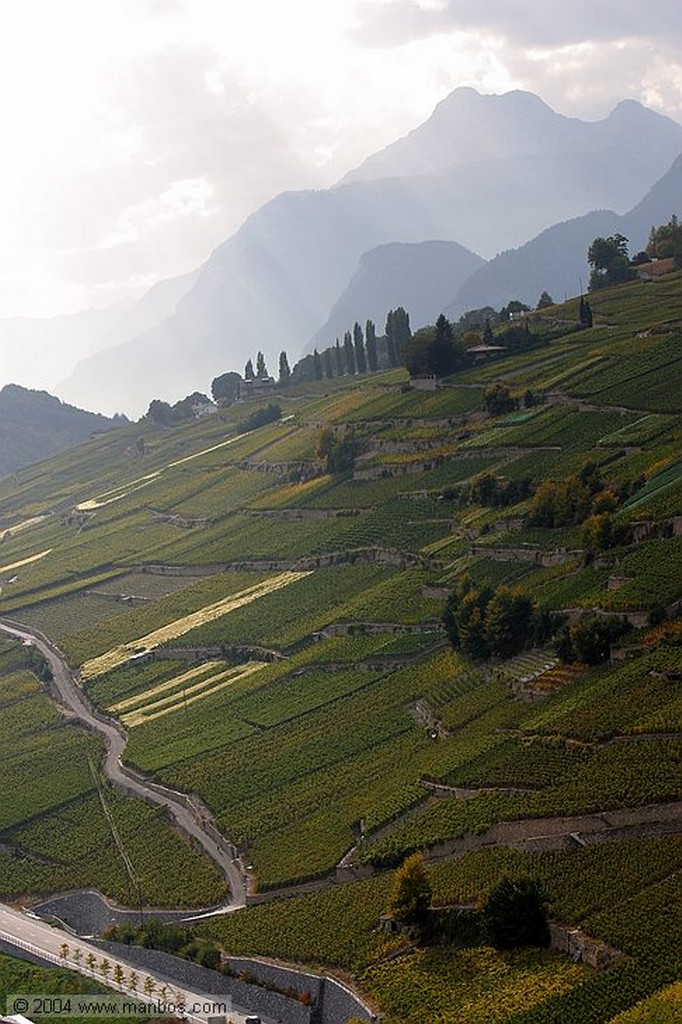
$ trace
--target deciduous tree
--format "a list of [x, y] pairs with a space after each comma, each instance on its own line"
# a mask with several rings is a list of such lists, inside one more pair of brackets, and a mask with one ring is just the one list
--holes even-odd
[[407, 858], [399, 868], [395, 871], [388, 903], [388, 911], [395, 919], [408, 924], [421, 924], [424, 920], [431, 903], [432, 891], [421, 853], [415, 853]]
[[237, 398], [239, 390], [239, 386], [242, 381], [241, 376], [235, 372], [227, 372], [213, 379], [211, 386], [211, 394], [213, 399], [217, 404], [225, 406], [230, 404]]

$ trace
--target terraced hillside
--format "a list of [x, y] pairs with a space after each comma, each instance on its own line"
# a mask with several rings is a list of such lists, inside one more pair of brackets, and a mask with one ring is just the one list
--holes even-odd
[[[531, 326], [543, 343], [532, 351], [471, 368], [426, 394], [410, 387], [403, 371], [282, 389], [281, 420], [241, 434], [254, 405], [241, 403], [182, 430], [132, 425], [0, 484], [0, 612], [57, 643], [94, 707], [127, 730], [126, 762], [167, 786], [202, 797], [221, 832], [240, 850], [253, 897], [315, 880], [322, 892], [244, 910], [211, 926], [230, 950], [330, 964], [352, 971], [395, 1021], [417, 1021], [427, 997], [445, 1020], [603, 1021], [674, 980], [679, 969], [668, 933], [671, 895], [679, 881], [679, 827], [682, 507], [682, 273], [592, 296], [595, 326], [577, 331], [577, 300], [544, 312]], [[98, 787], [121, 833], [145, 902], [205, 905], [224, 898], [222, 876], [157, 814], [99, 780], [100, 741], [61, 719], [19, 662], [22, 650], [8, 643], [0, 691], [8, 748], [19, 715], [26, 732], [7, 765], [13, 812], [0, 823], [1, 897], [91, 885], [126, 902], [130, 884], [99, 800]], [[555, 919], [603, 938], [630, 957], [603, 974], [540, 958], [490, 960], [491, 952], [431, 952], [382, 961], [388, 941], [373, 932], [387, 895], [386, 870], [416, 848], [428, 851], [437, 899], [447, 904], [475, 900], [508, 869], [538, 874], [548, 885]], [[536, 629], [520, 654], [478, 660], [449, 644], [441, 621], [447, 597], [465, 581], [470, 593], [521, 591], [534, 601]], [[562, 663], [555, 644], [559, 612], [572, 625], [618, 622], [610, 661]], [[328, 474], [318, 443], [325, 426], [354, 446], [354, 466], [343, 473]], [[456, 979], [473, 975], [481, 981], [475, 1003], [470, 989], [455, 998]], [[506, 978], [494, 1000], [484, 979]], [[30, 778], [22, 765], [37, 757], [41, 773]], [[423, 994], [405, 1010], [407, 990]], [[490, 1000], [503, 1009], [485, 1017]]]

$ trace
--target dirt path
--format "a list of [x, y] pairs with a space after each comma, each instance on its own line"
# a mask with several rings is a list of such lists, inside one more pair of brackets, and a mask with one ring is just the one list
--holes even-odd
[[195, 839], [224, 873], [230, 885], [231, 899], [226, 908], [233, 909], [246, 904], [247, 880], [238, 858], [238, 852], [217, 829], [208, 810], [199, 799], [170, 789], [147, 778], [142, 774], [122, 764], [122, 758], [127, 741], [127, 734], [117, 722], [95, 710], [91, 705], [82, 689], [77, 685], [69, 668], [60, 651], [41, 633], [13, 620], [0, 619], [0, 629], [23, 640], [31, 640], [49, 661], [60, 702], [86, 726], [103, 736], [106, 748], [104, 767], [107, 776], [115, 785], [129, 794], [166, 807], [181, 830]]

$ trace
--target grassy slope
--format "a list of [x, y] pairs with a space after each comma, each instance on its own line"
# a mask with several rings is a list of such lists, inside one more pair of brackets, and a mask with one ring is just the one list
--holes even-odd
[[[390, 633], [312, 641], [312, 635], [332, 623], [430, 624], [438, 622], [443, 601], [422, 594], [424, 584], [450, 585], [465, 568], [478, 582], [518, 581], [549, 609], [579, 605], [641, 611], [679, 599], [679, 540], [655, 539], [608, 553], [604, 564], [581, 569], [581, 553], [552, 569], [500, 558], [505, 549], [531, 544], [544, 551], [580, 547], [580, 529], [534, 530], [496, 520], [523, 519], [526, 507], [493, 511], [439, 500], [441, 491], [488, 467], [507, 477], [561, 478], [596, 457], [607, 480], [645, 479], [618, 519], [663, 521], [681, 512], [680, 434], [682, 275], [594, 295], [595, 329], [556, 337], [545, 349], [467, 371], [434, 396], [396, 390], [400, 374], [312, 385], [281, 397], [285, 420], [234, 440], [235, 421], [251, 410], [239, 406], [185, 429], [159, 432], [138, 424], [0, 483], [0, 523], [10, 530], [2, 543], [2, 566], [50, 550], [48, 555], [4, 575], [0, 610], [46, 630], [76, 666], [313, 556], [379, 547], [421, 557], [421, 564], [320, 564], [311, 575], [184, 635], [173, 646], [262, 645], [287, 657], [132, 731], [127, 757], [173, 784], [202, 793], [226, 832], [248, 852], [263, 887], [330, 871], [354, 841], [354, 822], [365, 821], [365, 857], [380, 863], [410, 849], [508, 819], [623, 807], [671, 799], [677, 794], [677, 740], [654, 736], [679, 729], [680, 688], [659, 675], [680, 668], [680, 647], [651, 634], [650, 653], [630, 664], [569, 676], [538, 705], [515, 701], [505, 680], [543, 669], [547, 652], [513, 662], [499, 678], [438, 647], [438, 632], [393, 639]], [[360, 481], [323, 477], [292, 483], [291, 472], [314, 466], [316, 434], [324, 421], [351, 423], [379, 477]], [[12, 864], [14, 885], [41, 891], [48, 876], [50, 808], [30, 808], [27, 789], [25, 815], [31, 823], [9, 823], [0, 840], [18, 836], [29, 858]], [[92, 699], [104, 708], [177, 677], [178, 662], [171, 661], [112, 672], [88, 685]], [[484, 388], [495, 381], [557, 398], [524, 414], [492, 419], [479, 416]], [[531, 792], [432, 801], [420, 780], [425, 777], [456, 785], [529, 787]], [[419, 698], [454, 734], [434, 743], [426, 720], [410, 710]], [[356, 967], [390, 1005], [393, 982], [371, 975], [372, 950]], [[116, 894], [121, 885], [95, 868], [77, 875]], [[140, 569], [156, 564], [184, 567], [185, 576], [148, 575]], [[86, 864], [84, 837], [64, 818], [62, 826]], [[319, 958], [282, 938], [279, 955]], [[607, 589], [613, 572], [633, 578], [620, 590]], [[247, 921], [280, 912], [266, 907], [239, 916]], [[20, 532], [10, 528], [38, 514], [48, 517]], [[358, 914], [354, 885], [343, 921]], [[74, 513], [77, 504], [99, 500], [94, 512]], [[400, 666], [385, 659], [388, 654], [417, 659]], [[576, 314], [570, 302], [556, 314], [565, 320]], [[662, 322], [674, 327], [672, 333], [647, 333]], [[201, 566], [224, 571], [200, 576]], [[115, 597], [138, 597], [134, 607]]]

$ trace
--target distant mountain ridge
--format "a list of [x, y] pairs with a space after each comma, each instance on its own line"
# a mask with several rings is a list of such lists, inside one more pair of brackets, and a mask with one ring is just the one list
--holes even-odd
[[392, 243], [372, 249], [361, 257], [359, 267], [333, 308], [328, 319], [306, 348], [309, 353], [315, 346], [321, 350], [329, 346], [360, 318], [363, 331], [366, 319], [373, 319], [379, 336], [383, 333], [388, 311], [401, 305], [409, 311], [412, 322], [417, 326], [436, 318], [438, 312], [451, 297], [455, 288], [486, 263], [483, 259], [455, 242], [443, 241], [426, 241], [417, 243]]
[[88, 439], [94, 432], [113, 429], [119, 425], [118, 421], [68, 405], [44, 391], [31, 390], [10, 383], [0, 390], [0, 476], [6, 475], [82, 442]]
[[[597, 152], [612, 149], [632, 154], [656, 176], [680, 151], [680, 126], [670, 119], [645, 108], [635, 100], [622, 100], [605, 118], [595, 121], [585, 121], [557, 113], [535, 94], [518, 89], [501, 95], [484, 95], [469, 87], [455, 89], [438, 104], [430, 118], [405, 136], [370, 157], [343, 178], [341, 183], [415, 174], [438, 174], [457, 166], [483, 160], [548, 153]], [[451, 131], [454, 122], [457, 126], [457, 134]]]
[[674, 213], [682, 220], [682, 156], [679, 156], [668, 171], [635, 207], [622, 216], [610, 210], [593, 211], [585, 216], [554, 225], [518, 249], [503, 253], [474, 272], [459, 288], [454, 298], [444, 309], [446, 316], [456, 319], [467, 310], [488, 305], [499, 308], [513, 297], [534, 306], [541, 293], [547, 290], [557, 302], [588, 288], [587, 250], [594, 237], [604, 237], [619, 232], [628, 238], [632, 255], [644, 247], [652, 226], [668, 222]]
[[[482, 97], [473, 90], [457, 90], [438, 107], [429, 122], [390, 148], [391, 176], [385, 176], [386, 156], [369, 173], [369, 161], [333, 189], [282, 194], [250, 216], [239, 231], [215, 250], [171, 315], [158, 325], [81, 364], [58, 392], [77, 404], [92, 404], [94, 395], [100, 408], [140, 415], [154, 396], [172, 401], [196, 389], [205, 390], [214, 375], [238, 369], [260, 349], [272, 371], [283, 348], [294, 361], [329, 318], [365, 252], [390, 243], [418, 243], [433, 239], [451, 240], [486, 257], [523, 244], [553, 224], [606, 206], [622, 212], [631, 208], [682, 151], [682, 126], [631, 101], [620, 105], [602, 122], [586, 123], [557, 114], [530, 93]], [[414, 173], [415, 140], [440, 140], [447, 135], [460, 156], [456, 166], [437, 148], [424, 173]], [[366, 312], [358, 307], [352, 318], [363, 319]]]

